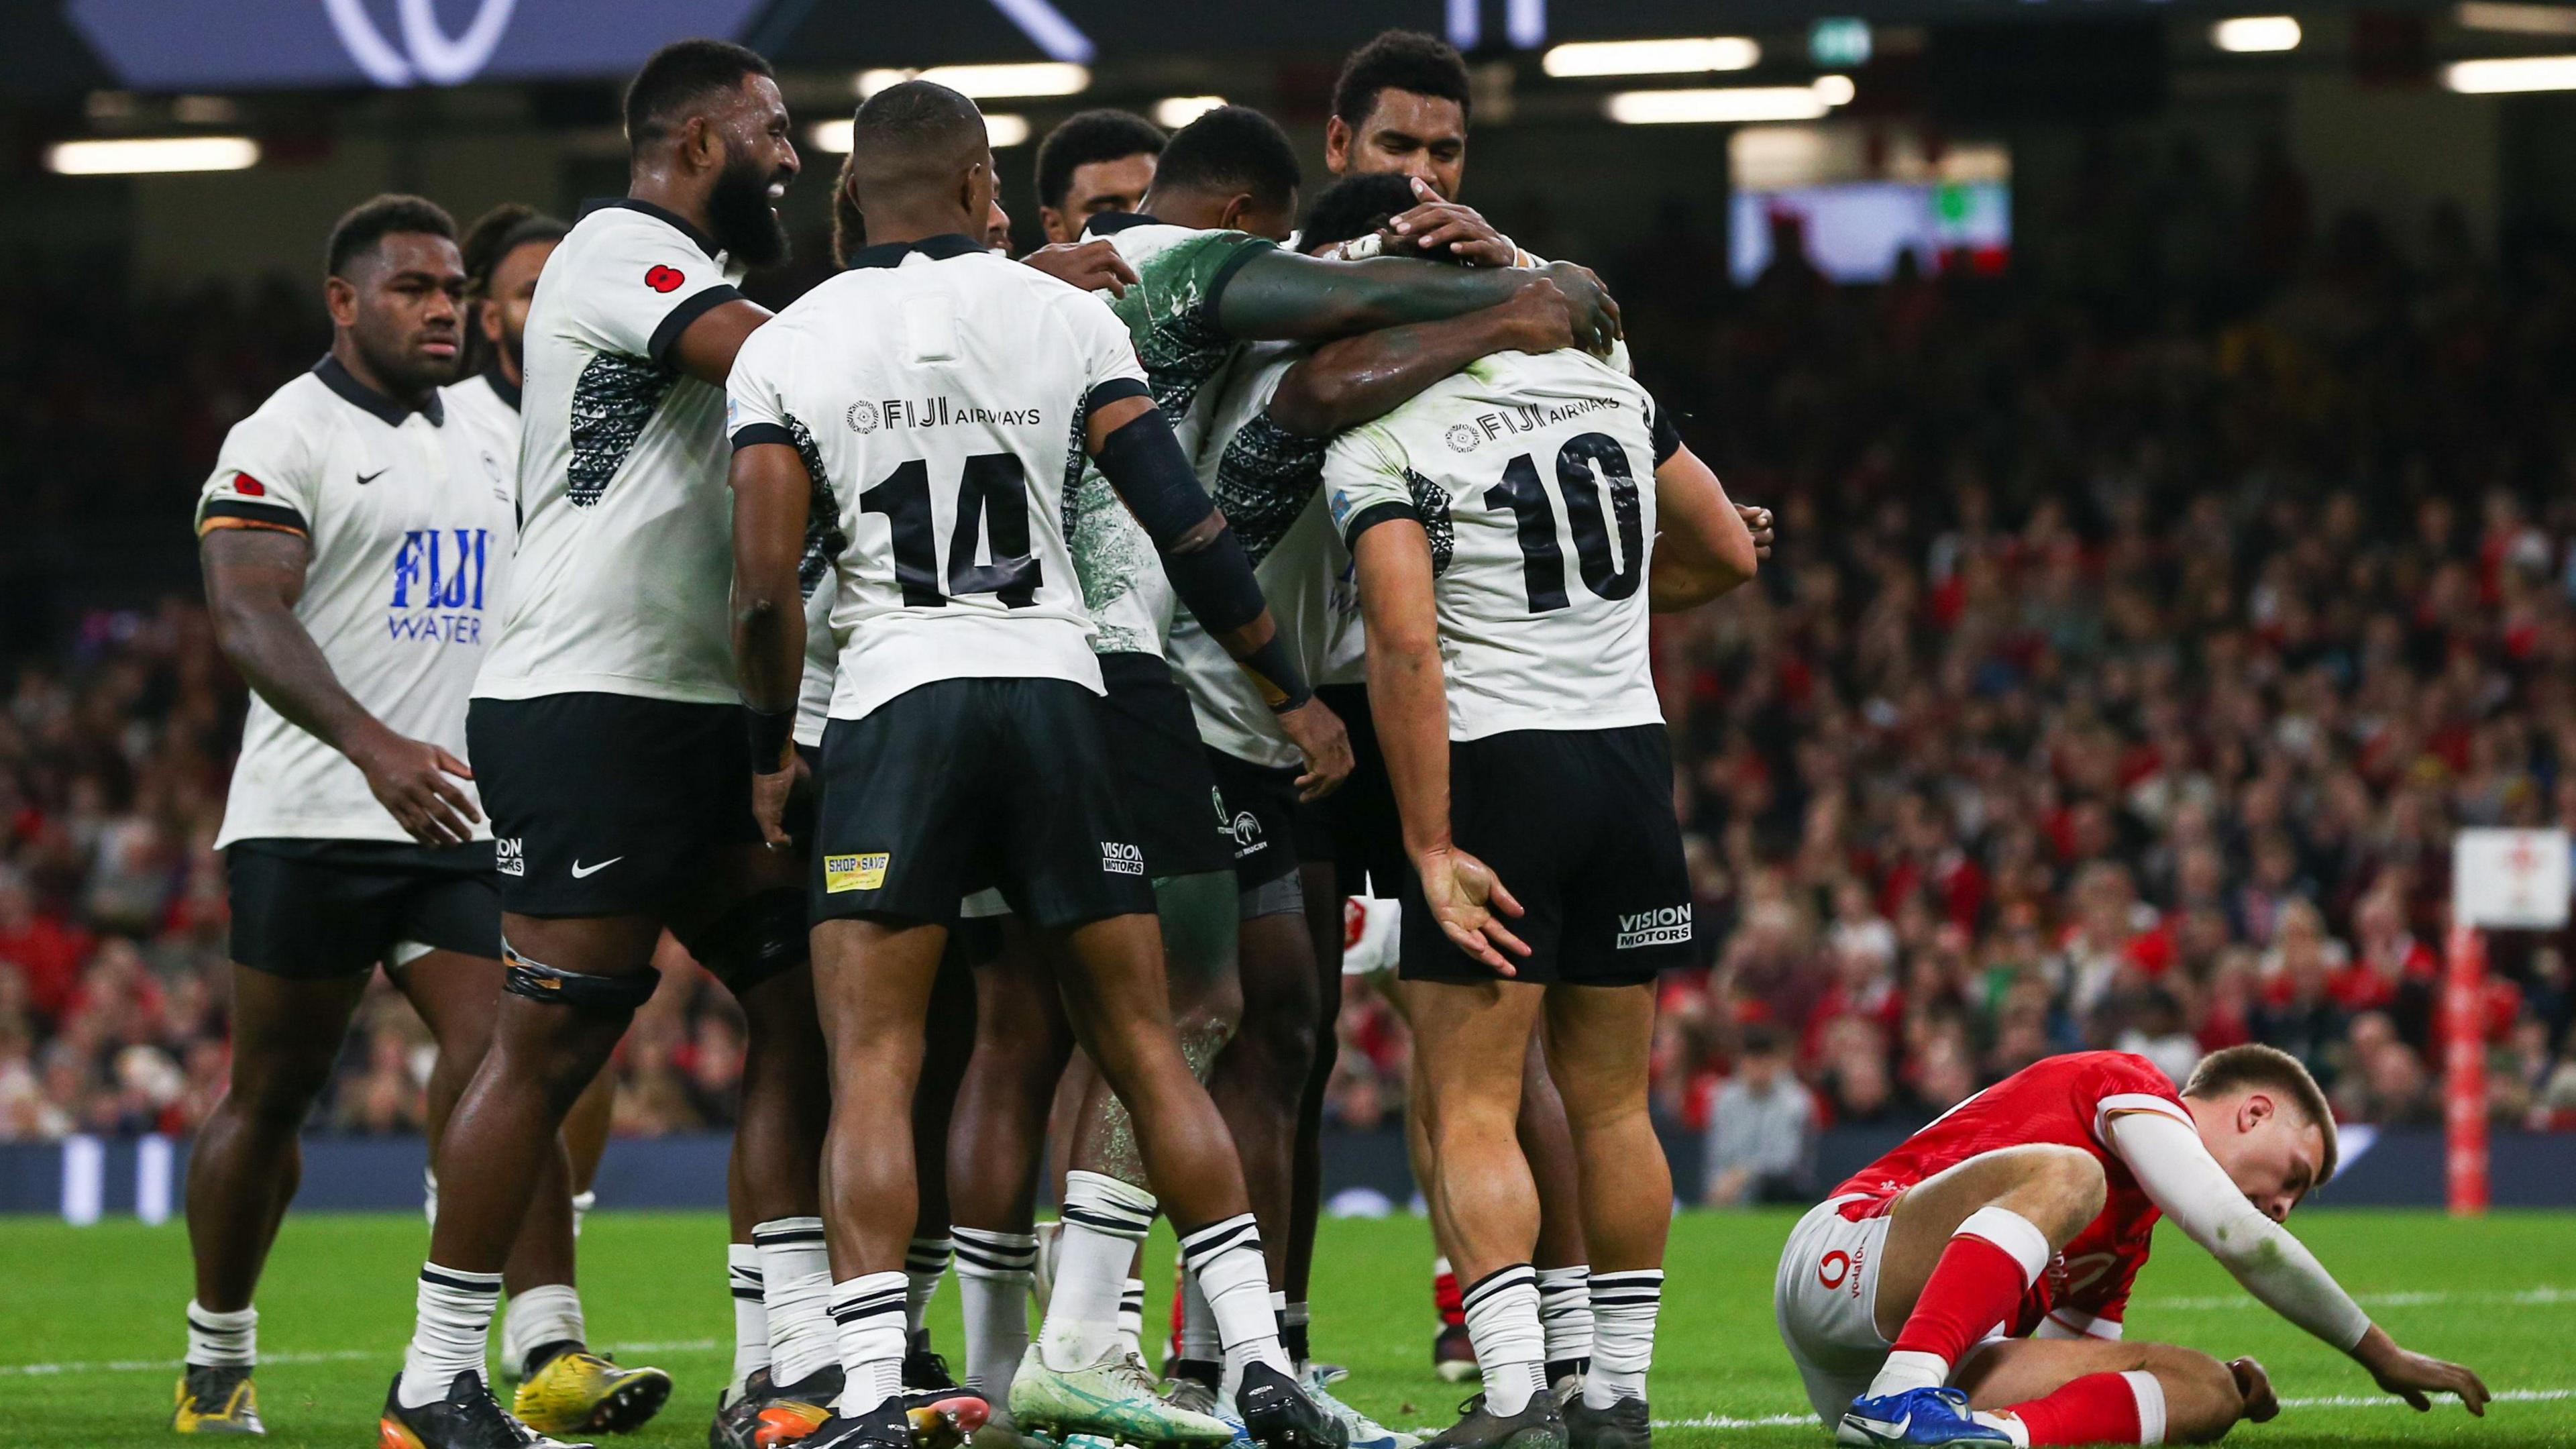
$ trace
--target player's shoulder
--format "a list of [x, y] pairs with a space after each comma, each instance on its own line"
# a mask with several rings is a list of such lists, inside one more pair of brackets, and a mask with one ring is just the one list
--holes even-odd
[[279, 386], [253, 410], [236, 421], [227, 432], [227, 445], [255, 442], [272, 447], [292, 442], [313, 442], [343, 424], [349, 407], [324, 381], [318, 369], [306, 369]]
[[687, 283], [684, 267], [701, 266], [718, 258], [718, 248], [706, 234], [684, 218], [650, 203], [628, 198], [607, 198], [588, 201], [544, 268], [537, 290], [537, 304], [544, 304], [550, 287], [559, 297], [574, 289], [639, 289], [639, 296], [668, 295]]

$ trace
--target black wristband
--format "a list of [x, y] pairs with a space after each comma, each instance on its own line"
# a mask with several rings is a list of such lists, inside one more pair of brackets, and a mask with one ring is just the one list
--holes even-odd
[[1289, 652], [1283, 635], [1274, 632], [1272, 639], [1236, 662], [1256, 679], [1273, 713], [1282, 713], [1298, 708], [1311, 699], [1312, 691]]
[[774, 774], [784, 768], [798, 712], [794, 707], [778, 711], [765, 711], [745, 705], [751, 768], [756, 775]]

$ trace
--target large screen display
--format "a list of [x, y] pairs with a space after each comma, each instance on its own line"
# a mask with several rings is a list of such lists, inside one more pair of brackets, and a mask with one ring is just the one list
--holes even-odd
[[1738, 189], [1732, 197], [1730, 221], [1730, 271], [1739, 285], [1752, 283], [1772, 261], [1776, 248], [1794, 245], [1829, 279], [1847, 283], [1883, 281], [1895, 273], [1899, 256], [1911, 252], [1923, 275], [1961, 269], [1990, 273], [2002, 270], [2010, 254], [2010, 184], [1999, 181], [1850, 181], [1812, 185]]

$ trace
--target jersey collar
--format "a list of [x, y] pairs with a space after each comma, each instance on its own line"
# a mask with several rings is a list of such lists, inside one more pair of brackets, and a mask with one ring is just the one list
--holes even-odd
[[713, 238], [687, 219], [659, 205], [630, 197], [595, 198], [584, 203], [577, 216], [577, 220], [586, 218], [595, 212], [607, 209], [625, 209], [635, 211], [662, 221], [680, 232], [712, 259], [718, 257], [720, 250]]
[[314, 374], [339, 397], [393, 427], [400, 427], [412, 412], [417, 411], [434, 426], [443, 426], [444, 416], [443, 404], [435, 390], [428, 393], [417, 410], [370, 387], [355, 377], [333, 355], [327, 354], [313, 368]]
[[884, 243], [863, 248], [848, 263], [849, 269], [898, 267], [910, 254], [919, 253], [937, 261], [985, 251], [981, 243], [961, 234], [951, 233], [931, 236], [912, 241]]
[[1087, 219], [1084, 229], [1085, 235], [1106, 236], [1131, 227], [1161, 224], [1158, 218], [1142, 213], [1103, 212], [1094, 214]]
[[484, 370], [482, 376], [496, 396], [515, 412], [522, 411], [522, 387], [510, 381], [497, 365]]

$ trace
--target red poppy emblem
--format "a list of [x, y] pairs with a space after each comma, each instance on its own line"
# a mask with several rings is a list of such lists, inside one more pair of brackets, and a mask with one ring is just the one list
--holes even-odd
[[649, 269], [644, 278], [645, 284], [655, 292], [668, 293], [676, 289], [685, 280], [682, 272], [670, 266], [658, 264]]

